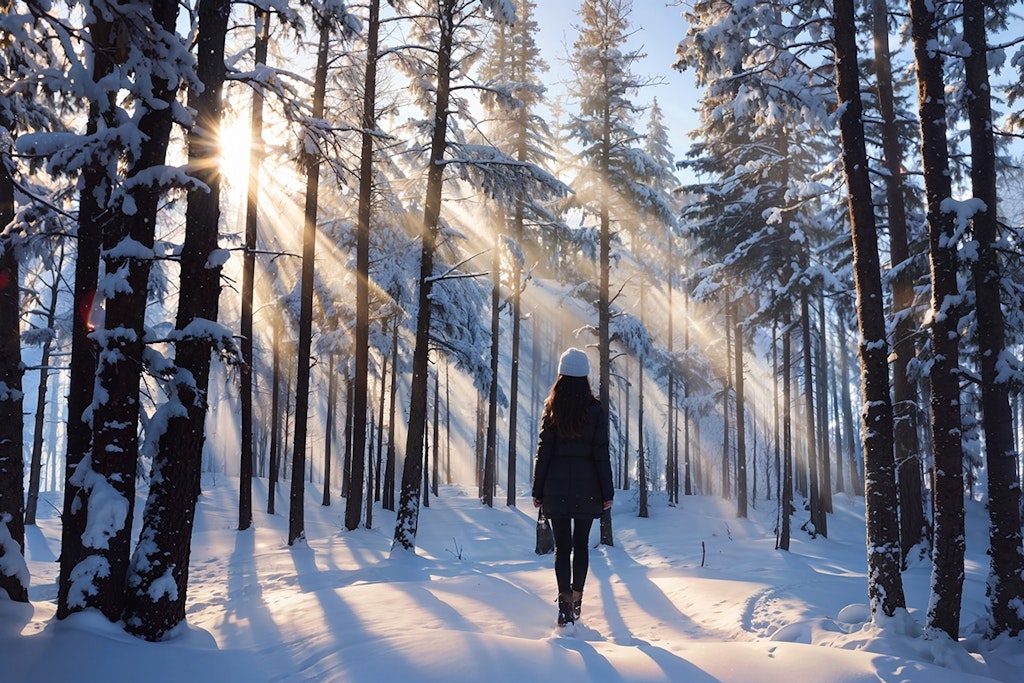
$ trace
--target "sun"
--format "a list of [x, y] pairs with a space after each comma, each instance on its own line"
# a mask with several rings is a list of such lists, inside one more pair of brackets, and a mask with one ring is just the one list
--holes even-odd
[[240, 119], [226, 120], [221, 127], [220, 136], [220, 171], [227, 184], [235, 191], [245, 192], [249, 173], [251, 146], [250, 129], [246, 122]]

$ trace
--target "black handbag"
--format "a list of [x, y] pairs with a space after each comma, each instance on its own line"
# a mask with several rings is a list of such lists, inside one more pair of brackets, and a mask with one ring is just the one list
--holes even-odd
[[536, 542], [535, 553], [538, 555], [544, 555], [553, 552], [554, 548], [554, 538], [552, 529], [548, 520], [544, 514], [543, 508], [538, 508], [538, 515], [536, 533]]

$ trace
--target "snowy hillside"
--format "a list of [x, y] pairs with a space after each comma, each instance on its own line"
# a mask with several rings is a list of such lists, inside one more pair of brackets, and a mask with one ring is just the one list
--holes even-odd
[[[728, 503], [710, 497], [685, 498], [677, 509], [655, 496], [650, 519], [637, 519], [630, 494], [620, 493], [614, 513], [616, 546], [594, 549], [581, 622], [563, 632], [556, 628], [552, 556], [535, 556], [533, 507], [524, 497], [517, 508], [482, 508], [472, 490], [448, 486], [422, 511], [417, 555], [389, 557], [393, 514], [377, 509], [375, 530], [339, 531], [343, 505], [326, 508], [310, 502], [307, 517], [308, 547], [287, 547], [287, 516], [258, 515], [255, 530], [236, 532], [236, 482], [222, 478], [206, 480], [193, 545], [187, 628], [166, 643], [152, 644], [134, 639], [96, 614], [78, 614], [58, 624], [54, 619], [59, 523], [54, 511], [28, 534], [28, 550], [33, 579], [30, 606], [0, 601], [0, 659], [4, 682], [52, 683], [67, 681], [332, 681], [356, 683], [384, 681], [530, 683], [550, 681], [900, 681], [936, 683], [983, 680], [1020, 681], [1024, 675], [1024, 647], [1020, 640], [988, 644], [974, 637], [959, 644], [926, 642], [917, 635], [927, 597], [928, 566], [918, 564], [905, 574], [911, 617], [893, 620], [882, 632], [867, 624], [862, 501], [839, 497], [829, 540], [798, 535], [789, 554], [774, 550], [774, 505], [760, 500], [750, 520], [736, 520]], [[964, 605], [964, 632], [983, 615], [985, 549], [970, 545]], [[970, 538], [985, 538], [980, 509], [973, 509]], [[265, 490], [257, 487], [257, 505], [265, 505]]]

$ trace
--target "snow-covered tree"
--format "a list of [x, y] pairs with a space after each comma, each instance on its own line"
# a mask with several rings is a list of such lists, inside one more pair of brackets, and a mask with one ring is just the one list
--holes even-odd
[[964, 58], [966, 95], [971, 146], [971, 187], [975, 202], [971, 207], [972, 250], [975, 254], [971, 265], [975, 295], [975, 309], [985, 440], [990, 528], [990, 574], [989, 578], [990, 620], [988, 635], [994, 637], [1004, 634], [1015, 636], [1024, 630], [1024, 615], [1020, 597], [1024, 592], [1024, 551], [1021, 526], [1021, 487], [1018, 458], [1009, 399], [1011, 375], [1019, 374], [1019, 362], [1007, 350], [1002, 288], [1004, 269], [998, 215], [997, 168], [990, 76], [988, 29], [991, 5], [996, 11], [998, 21], [1006, 21], [999, 3], [963, 0], [963, 37], [966, 49]]
[[[187, 96], [195, 116], [188, 134], [189, 171], [198, 182], [189, 190], [185, 219], [185, 237], [179, 261], [180, 278], [173, 365], [166, 367], [169, 400], [161, 406], [159, 425], [147, 438], [154, 444], [153, 469], [140, 535], [126, 579], [124, 618], [127, 631], [149, 640], [159, 640], [184, 620], [193, 522], [199, 491], [212, 352], [237, 354], [230, 331], [218, 325], [221, 268], [228, 254], [219, 248], [220, 210], [219, 135], [225, 74], [224, 48], [229, 14], [227, 0], [200, 0], [197, 10], [197, 57], [195, 66], [196, 82]], [[175, 26], [176, 7], [161, 18]]]
[[[642, 53], [625, 48], [630, 32], [631, 0], [584, 0], [579, 11], [579, 34], [573, 45], [572, 64], [574, 75], [569, 91], [575, 105], [567, 126], [570, 138], [579, 146], [577, 175], [572, 185], [576, 193], [574, 204], [597, 225], [598, 325], [599, 380], [598, 397], [610, 415], [611, 401], [611, 322], [612, 314], [611, 287], [612, 243], [617, 232], [632, 224], [644, 213], [670, 221], [673, 210], [664, 196], [651, 190], [645, 181], [657, 171], [657, 163], [644, 152], [634, 126], [640, 107], [633, 100], [644, 81], [632, 73]], [[613, 545], [610, 511], [606, 511], [601, 524], [601, 543]]]
[[[407, 58], [403, 64], [411, 76], [412, 92], [418, 104], [431, 113], [423, 125], [430, 137], [430, 144], [424, 147], [426, 175], [420, 243], [420, 257], [411, 389], [404, 465], [393, 548], [414, 549], [418, 522], [428, 398], [428, 359], [432, 313], [431, 298], [435, 275], [435, 250], [442, 219], [443, 189], [447, 166], [455, 162], [464, 174], [478, 165], [501, 160], [489, 148], [455, 147], [459, 139], [448, 130], [458, 130], [457, 122], [466, 104], [452, 89], [460, 85], [470, 65], [479, 55], [480, 10], [484, 10], [498, 22], [514, 22], [515, 12], [510, 0], [409, 0], [398, 5], [412, 16], [410, 36], [413, 42], [427, 47], [434, 59]], [[503, 186], [495, 184], [485, 189], [501, 192]]]
[[857, 296], [857, 316], [861, 339], [860, 346], [861, 380], [864, 407], [862, 429], [864, 443], [868, 560], [868, 593], [872, 614], [891, 616], [906, 606], [901, 578], [892, 425], [892, 409], [887, 361], [888, 352], [882, 295], [880, 266], [875, 219], [870, 200], [871, 192], [864, 133], [863, 108], [858, 70], [853, 0], [833, 0], [833, 37], [837, 94], [840, 106], [839, 125], [842, 144], [843, 168], [847, 184], [854, 251], [854, 266]]

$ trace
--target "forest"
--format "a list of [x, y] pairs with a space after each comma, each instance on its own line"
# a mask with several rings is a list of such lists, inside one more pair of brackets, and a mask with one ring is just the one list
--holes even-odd
[[[691, 77], [700, 94], [696, 102], [654, 89], [658, 80], [642, 72], [632, 0], [579, 0], [564, 67], [539, 48], [536, 0], [66, 0], [0, 0], [0, 596], [27, 603], [26, 528], [35, 524], [42, 491], [63, 498], [56, 618], [94, 609], [138, 638], [159, 642], [186, 619], [192, 530], [204, 472], [238, 478], [238, 531], [253, 525], [253, 481], [267, 482], [267, 512], [287, 514], [289, 546], [306, 543], [306, 484], [316, 483], [326, 506], [343, 499], [343, 528], [374, 527], [374, 509], [394, 510], [393, 553], [415, 552], [420, 511], [451, 482], [474, 485], [483, 506], [510, 505], [528, 488], [539, 418], [562, 349], [576, 345], [590, 354], [595, 394], [609, 410], [615, 484], [648, 516], [648, 494], [720, 496], [744, 519], [752, 506], [777, 509], [776, 550], [787, 552], [795, 535], [827, 539], [836, 492], [864, 496], [870, 614], [889, 618], [906, 606], [900, 571], [922, 557], [933, 565], [925, 635], [957, 640], [964, 578], [965, 505], [982, 500], [988, 519], [988, 638], [1024, 631], [1022, 530], [1024, 281], [1019, 251], [1024, 229], [1024, 33], [1015, 2], [681, 1], [674, 68]], [[669, 131], [665, 108], [694, 108], [699, 124], [693, 131]], [[615, 544], [612, 511], [600, 521], [601, 543]]]

